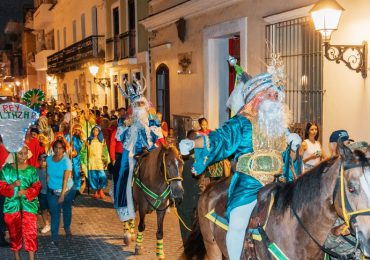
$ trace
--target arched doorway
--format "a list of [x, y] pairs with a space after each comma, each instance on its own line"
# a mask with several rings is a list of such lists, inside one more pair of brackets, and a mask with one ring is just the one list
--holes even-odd
[[156, 97], [157, 111], [163, 114], [163, 120], [170, 124], [170, 106], [169, 75], [169, 71], [168, 67], [164, 64], [160, 64], [157, 69], [156, 72]]

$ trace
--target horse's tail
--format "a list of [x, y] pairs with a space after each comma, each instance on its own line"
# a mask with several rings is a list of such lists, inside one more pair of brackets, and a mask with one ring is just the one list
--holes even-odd
[[198, 214], [196, 212], [196, 216], [194, 220], [192, 230], [190, 235], [184, 245], [184, 253], [185, 259], [189, 260], [194, 258], [195, 256], [196, 258], [197, 259], [204, 259], [206, 254], [206, 250], [202, 234], [200, 229], [199, 220]]

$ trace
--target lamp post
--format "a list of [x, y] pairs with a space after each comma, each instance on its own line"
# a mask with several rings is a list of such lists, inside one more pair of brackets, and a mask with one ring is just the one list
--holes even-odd
[[324, 56], [329, 60], [338, 63], [343, 62], [348, 68], [357, 72], [361, 72], [363, 78], [367, 78], [367, 42], [364, 40], [362, 45], [331, 45], [330, 43], [331, 34], [338, 29], [339, 21], [344, 8], [335, 0], [319, 0], [310, 11], [316, 30], [320, 32], [322, 36], [324, 48]]

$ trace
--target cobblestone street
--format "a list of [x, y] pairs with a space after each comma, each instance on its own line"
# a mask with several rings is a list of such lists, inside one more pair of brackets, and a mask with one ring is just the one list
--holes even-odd
[[[137, 256], [133, 255], [135, 243], [130, 244], [130, 246], [123, 246], [123, 241], [122, 237], [123, 231], [123, 227], [116, 216], [110, 197], [108, 197], [103, 201], [97, 201], [85, 194], [78, 198], [73, 209], [72, 231], [73, 237], [69, 241], [65, 239], [64, 231], [61, 224], [60, 233], [61, 236], [58, 248], [51, 244], [51, 240], [50, 233], [43, 235], [40, 232], [38, 237], [39, 245], [39, 249], [36, 256], [36, 259], [119, 259], [156, 259], [155, 253], [156, 241], [155, 235], [156, 231], [156, 214], [147, 215], [146, 222], [146, 229], [144, 233], [143, 251], [143, 255]], [[182, 252], [182, 245], [178, 220], [171, 208], [171, 212], [166, 214], [164, 226], [164, 248], [167, 259], [179, 259]], [[13, 259], [13, 255], [9, 248], [0, 248], [0, 260]], [[27, 259], [27, 254], [23, 251], [21, 255], [23, 259]]]

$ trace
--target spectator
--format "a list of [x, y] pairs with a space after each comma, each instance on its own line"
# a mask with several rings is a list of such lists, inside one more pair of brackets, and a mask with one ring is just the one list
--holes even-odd
[[339, 154], [337, 142], [338, 142], [339, 138], [341, 138], [341, 140], [345, 145], [349, 145], [353, 140], [349, 138], [348, 132], [345, 130], [337, 130], [333, 132], [332, 133], [329, 138], [329, 147], [330, 155], [331, 157], [336, 156], [340, 155]]
[[[192, 169], [194, 161], [194, 157], [193, 152], [189, 155], [183, 157], [184, 161], [183, 176], [183, 186], [186, 196], [183, 197], [182, 203], [178, 205], [178, 212], [179, 216], [183, 219], [187, 226], [191, 226], [192, 223], [196, 214], [196, 209], [197, 203], [199, 196], [199, 189], [198, 178], [194, 178], [192, 174]], [[184, 245], [187, 240], [191, 232], [184, 227], [182, 223], [180, 223], [180, 228], [182, 240]], [[190, 130], [187, 135], [187, 138], [193, 140], [196, 138], [196, 130]]]
[[24, 240], [25, 249], [29, 255], [29, 259], [33, 260], [38, 247], [37, 240], [37, 220], [38, 202], [37, 197], [41, 188], [41, 184], [36, 173], [36, 169], [28, 164], [29, 149], [26, 145], [17, 153], [18, 161], [18, 167], [14, 164], [7, 164], [2, 168], [0, 176], [0, 194], [6, 197], [4, 205], [4, 219], [9, 232], [11, 249], [13, 251], [16, 260], [20, 259], [19, 251], [22, 247], [22, 240]]
[[303, 173], [307, 171], [320, 163], [323, 158], [324, 160], [325, 156], [322, 147], [319, 141], [318, 142], [319, 134], [319, 129], [317, 124], [313, 123], [307, 123], [305, 131], [305, 139], [302, 143], [300, 150], [300, 154], [302, 155], [303, 163]]
[[211, 131], [212, 130], [208, 129], [208, 122], [206, 118], [201, 118], [199, 119], [198, 120], [198, 121], [200, 128], [198, 131], [198, 134], [204, 135], [208, 135]]
[[107, 119], [110, 120], [109, 109], [108, 111], [108, 106], [103, 106], [102, 117]]
[[90, 136], [88, 139], [88, 143], [89, 147], [88, 146], [89, 176], [90, 186], [97, 192], [92, 196], [96, 199], [100, 198], [104, 200], [105, 196], [103, 189], [106, 187], [107, 183], [106, 169], [110, 161], [108, 151], [103, 135], [102, 131], [99, 126], [95, 126], [91, 131]]
[[64, 229], [67, 237], [71, 237], [72, 233], [70, 228], [72, 217], [72, 202], [75, 196], [75, 190], [73, 186], [73, 181], [71, 176], [72, 166], [70, 159], [65, 156], [66, 148], [66, 143], [61, 140], [57, 140], [51, 145], [55, 154], [46, 158], [47, 168], [47, 179], [48, 187], [47, 198], [50, 209], [51, 217], [51, 226], [52, 244], [58, 247], [59, 229], [61, 209], [63, 207], [63, 217]]
[[167, 139], [166, 137], [166, 142], [168, 146], [175, 146], [176, 148], [177, 144], [177, 136], [176, 136], [173, 128], [170, 128], [168, 134]]
[[167, 122], [163, 121], [162, 115], [163, 114], [159, 112], [155, 113], [157, 114], [158, 120], [159, 120], [162, 131], [163, 136], [165, 139], [168, 135], [168, 127]]
[[120, 125], [121, 123], [121, 126], [126, 118], [126, 109], [123, 107], [122, 107], [118, 109], [118, 114], [119, 112], [118, 119], [118, 125]]
[[38, 137], [39, 131], [37, 127], [31, 127], [30, 130], [30, 135], [27, 141], [25, 142], [31, 153], [32, 154], [28, 161], [28, 164], [36, 168], [38, 168], [39, 167], [38, 162], [38, 158], [39, 156], [42, 152], [42, 148], [40, 145], [40, 143]]
[[47, 199], [47, 191], [46, 170], [46, 159], [47, 155], [45, 154], [40, 154], [39, 159], [39, 168], [37, 169], [37, 173], [42, 187], [40, 193], [38, 197], [39, 201], [40, 211], [44, 226], [40, 233], [44, 234], [50, 231], [49, 211], [49, 207]]

